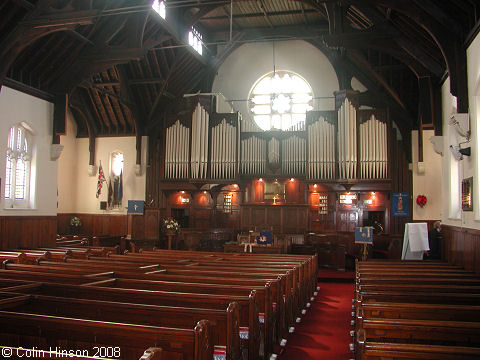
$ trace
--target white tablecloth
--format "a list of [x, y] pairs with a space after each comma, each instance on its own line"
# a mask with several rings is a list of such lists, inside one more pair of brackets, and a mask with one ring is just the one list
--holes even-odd
[[429, 250], [428, 235], [428, 230], [427, 223], [406, 223], [405, 228], [403, 245], [402, 254], [402, 260], [422, 260], [424, 252]]

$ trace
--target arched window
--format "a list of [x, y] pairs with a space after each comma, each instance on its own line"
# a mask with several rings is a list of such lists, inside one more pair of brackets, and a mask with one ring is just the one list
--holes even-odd
[[11, 127], [9, 132], [6, 159], [5, 188], [4, 198], [6, 208], [25, 208], [29, 207], [30, 185], [31, 181], [30, 177], [31, 161], [32, 137], [31, 133], [24, 124], [19, 124]]
[[109, 208], [117, 208], [121, 207], [122, 203], [123, 195], [123, 184], [124, 162], [124, 154], [119, 151], [115, 151], [111, 153], [110, 162], [110, 176], [108, 196], [108, 202]]
[[266, 74], [257, 81], [252, 88], [249, 95], [249, 108], [252, 113], [255, 123], [264, 131], [275, 129], [284, 131], [304, 129], [306, 112], [313, 109], [312, 103], [313, 99], [313, 92], [308, 82], [299, 75], [289, 71], [277, 71]]

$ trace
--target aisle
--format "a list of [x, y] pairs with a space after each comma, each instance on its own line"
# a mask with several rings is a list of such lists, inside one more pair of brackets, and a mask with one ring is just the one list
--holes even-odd
[[277, 359], [282, 360], [308, 360], [312, 359], [333, 360], [347, 360], [353, 358], [353, 354], [349, 349], [349, 344], [351, 340], [349, 333], [351, 329], [350, 323], [351, 319], [353, 288], [353, 283], [325, 282], [319, 282], [320, 290], [318, 294], [307, 313], [302, 319], [301, 323], [296, 326], [295, 333], [289, 335], [285, 352]]

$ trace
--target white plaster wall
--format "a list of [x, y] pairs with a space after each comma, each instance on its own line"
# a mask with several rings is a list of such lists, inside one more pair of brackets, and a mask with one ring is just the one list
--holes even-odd
[[[412, 131], [412, 138], [413, 192], [413, 220], [429, 220], [442, 218], [442, 187], [442, 157], [435, 152], [429, 138], [434, 135], [434, 130], [422, 130], [423, 152], [423, 160], [424, 172], [420, 173], [418, 163], [419, 155], [418, 140], [419, 142], [419, 131]], [[422, 208], [416, 204], [416, 199], [418, 195], [425, 195], [427, 198], [427, 204]]]
[[[71, 147], [75, 150], [67, 149], [65, 160], [74, 162], [74, 168], [70, 170], [75, 174], [74, 185], [67, 182], [63, 183], [60, 192], [64, 195], [59, 202], [59, 212], [95, 213], [99, 214], [106, 213], [126, 213], [126, 207], [129, 200], [145, 200], [145, 194], [146, 178], [145, 174], [147, 143], [147, 137], [142, 137], [142, 172], [140, 176], [135, 174], [136, 151], [136, 141], [135, 137], [111, 137], [107, 138], [97, 138], [95, 146], [95, 163], [97, 168], [97, 172], [95, 176], [88, 176], [89, 160], [89, 142], [88, 138], [83, 138], [77, 139], [73, 142], [66, 139], [65, 146]], [[108, 182], [110, 171], [110, 156], [113, 151], [121, 151], [124, 155], [123, 190], [123, 205], [122, 209], [106, 211], [100, 209], [100, 201], [108, 201], [108, 190], [107, 183], [103, 183], [103, 187], [100, 197], [96, 199], [96, 192], [98, 176], [98, 167], [101, 161], [105, 176]], [[69, 189], [73, 189], [73, 193], [68, 197]], [[65, 164], [65, 168], [69, 168], [69, 164]]]
[[75, 193], [77, 188], [78, 166], [78, 152], [76, 146], [76, 139], [77, 127], [72, 114], [68, 111], [67, 116], [66, 135], [62, 136], [60, 142], [64, 147], [58, 162], [58, 213], [75, 213], [77, 196], [73, 196]]
[[[305, 41], [297, 40], [293, 41], [283, 41], [275, 42], [275, 70], [289, 70], [299, 74], [309, 83], [313, 90], [315, 97], [325, 97], [328, 99], [317, 99], [314, 103], [314, 110], [334, 110], [333, 92], [339, 90], [339, 86], [335, 71], [325, 55], [319, 50]], [[221, 92], [228, 100], [246, 100], [252, 87], [259, 78], [273, 70], [273, 43], [251, 43], [240, 46], [226, 59], [220, 67], [212, 87], [212, 92]], [[232, 103], [235, 111], [240, 111], [245, 119], [249, 115], [246, 101], [236, 101]]]
[[[443, 184], [442, 188], [444, 196], [442, 220], [445, 224], [476, 229], [480, 229], [480, 183], [479, 179], [480, 159], [478, 155], [480, 134], [480, 130], [478, 126], [480, 118], [480, 37], [478, 34], [476, 38], [472, 43], [467, 50], [467, 65], [468, 83], [470, 126], [472, 134], [470, 145], [472, 149], [472, 157], [466, 157], [458, 163], [458, 181], [474, 176], [473, 191], [473, 205], [474, 211], [460, 211], [460, 218], [455, 218], [449, 211], [450, 202], [455, 201], [455, 196], [452, 192], [450, 183], [454, 177], [452, 177], [452, 166], [450, 163], [451, 155], [449, 147], [453, 141], [464, 141], [465, 139], [459, 136], [448, 123], [452, 111], [455, 107], [455, 98], [450, 94], [449, 79], [446, 80], [442, 88], [443, 132], [444, 137]], [[465, 129], [469, 126], [464, 125]]]
[[[53, 104], [15, 90], [2, 86], [0, 94], [0, 175], [1, 181], [0, 216], [55, 216], [57, 211], [57, 161], [50, 160], [50, 148], [52, 141]], [[36, 172], [36, 182], [31, 184], [31, 188], [34, 192], [33, 208], [21, 210], [17, 209], [4, 209], [5, 204], [3, 200], [5, 180], [5, 159], [7, 147], [8, 133], [11, 126], [23, 122], [30, 126], [34, 132], [34, 146], [32, 156], [32, 172]]]

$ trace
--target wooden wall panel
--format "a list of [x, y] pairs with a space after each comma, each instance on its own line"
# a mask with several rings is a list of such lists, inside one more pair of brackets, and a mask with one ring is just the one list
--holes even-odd
[[144, 219], [145, 223], [145, 228], [144, 233], [145, 235], [145, 239], [150, 240], [155, 240], [159, 239], [160, 233], [160, 209], [145, 209]]
[[241, 205], [241, 226], [242, 230], [264, 230], [273, 228], [274, 231], [280, 233], [304, 233], [307, 229], [308, 205], [291, 205], [287, 206], [283, 205], [271, 205], [253, 204], [251, 205]]
[[480, 230], [462, 228], [453, 226], [442, 225], [443, 243], [444, 258], [450, 263], [456, 265], [463, 266], [467, 271], [471, 271], [480, 274]]
[[82, 222], [82, 225], [78, 231], [82, 235], [94, 236], [105, 235], [119, 236], [127, 234], [127, 215], [123, 214], [84, 214], [62, 213], [57, 215], [58, 219], [58, 234], [71, 234], [72, 232], [69, 223], [72, 216], [78, 216]]
[[57, 232], [57, 216], [5, 216], [0, 218], [0, 249], [26, 248], [47, 247], [55, 246], [55, 239]]
[[[412, 194], [413, 189], [412, 180], [412, 174], [408, 167], [409, 165], [409, 161], [405, 152], [405, 148], [408, 148], [408, 144], [404, 144], [400, 141], [392, 141], [392, 144], [389, 149], [389, 158], [393, 160], [389, 164], [391, 170], [390, 171], [392, 182], [392, 192], [408, 192], [410, 195], [410, 217], [398, 217], [392, 216], [391, 221], [390, 228], [385, 228], [385, 232], [395, 234], [403, 234], [405, 224], [412, 221], [412, 209], [414, 200]], [[395, 140], [395, 129], [392, 132], [391, 138]]]

